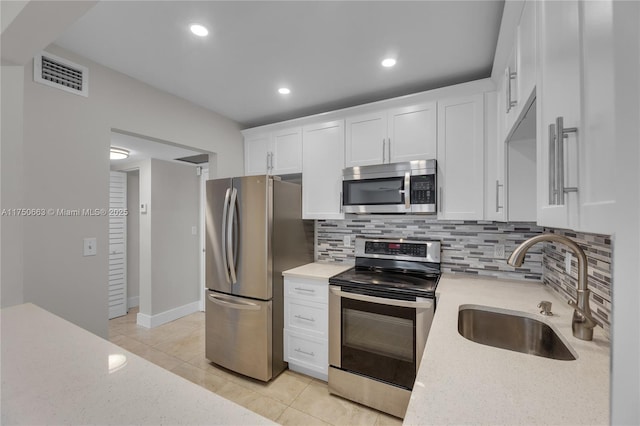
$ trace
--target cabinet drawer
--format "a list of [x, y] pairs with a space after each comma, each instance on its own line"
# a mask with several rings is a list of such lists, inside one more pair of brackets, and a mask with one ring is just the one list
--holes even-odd
[[287, 298], [294, 298], [327, 304], [328, 299], [328, 280], [318, 280], [299, 278], [289, 278], [285, 277], [284, 281], [285, 289], [285, 294]]
[[300, 300], [296, 299], [288, 299], [285, 305], [285, 328], [289, 330], [312, 334], [322, 338], [327, 338], [328, 320], [328, 308], [327, 304]]
[[298, 365], [320, 373], [328, 374], [328, 340], [304, 335], [289, 330], [285, 330], [284, 339], [285, 360], [291, 364]]

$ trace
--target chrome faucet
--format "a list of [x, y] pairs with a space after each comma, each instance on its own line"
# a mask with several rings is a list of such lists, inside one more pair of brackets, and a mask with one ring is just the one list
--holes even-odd
[[592, 315], [589, 304], [589, 294], [590, 290], [587, 287], [587, 259], [585, 253], [575, 242], [568, 238], [560, 235], [546, 233], [530, 238], [519, 245], [509, 257], [507, 261], [508, 264], [517, 267], [521, 266], [526, 253], [530, 247], [539, 242], [547, 241], [561, 243], [570, 248], [577, 257], [578, 267], [578, 276], [577, 303], [571, 300], [567, 303], [574, 308], [572, 320], [572, 330], [575, 337], [580, 339], [589, 341], [593, 339], [593, 329], [597, 324]]

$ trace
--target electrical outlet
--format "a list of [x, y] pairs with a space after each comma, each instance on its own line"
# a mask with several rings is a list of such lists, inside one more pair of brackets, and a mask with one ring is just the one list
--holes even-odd
[[350, 247], [351, 245], [351, 237], [350, 235], [347, 235], [343, 236], [343, 245], [346, 247]]
[[503, 244], [498, 244], [494, 245], [494, 258], [500, 259], [504, 259], [505, 257], [505, 245]]
[[571, 274], [571, 269], [572, 255], [570, 252], [566, 252], [565, 257], [565, 270], [566, 274]]
[[97, 246], [97, 240], [94, 236], [89, 238], [84, 238], [83, 241], [83, 256], [95, 256], [97, 253], [96, 244]]

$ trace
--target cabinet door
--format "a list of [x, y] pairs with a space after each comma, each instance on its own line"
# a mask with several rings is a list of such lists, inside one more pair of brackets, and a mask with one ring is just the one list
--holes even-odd
[[[538, 108], [539, 114], [537, 138], [538, 152], [538, 224], [553, 227], [575, 229], [578, 224], [578, 193], [565, 191], [560, 186], [559, 181], [564, 180], [564, 188], [578, 188], [577, 146], [581, 137], [580, 120], [580, 55], [578, 1], [573, 1], [537, 2], [539, 22], [539, 61]], [[568, 133], [566, 137], [553, 137], [555, 133], [550, 126], [555, 126], [558, 117], [562, 117], [564, 128], [578, 128], [576, 133]], [[562, 156], [553, 146], [562, 148]], [[558, 200], [560, 195], [564, 195], [564, 202]]]
[[267, 174], [268, 164], [269, 159], [268, 157], [270, 137], [268, 133], [262, 135], [258, 135], [245, 138], [244, 144], [245, 152], [245, 175], [256, 175]]
[[508, 60], [507, 66], [504, 72], [504, 78], [503, 82], [504, 86], [505, 106], [504, 115], [505, 134], [509, 134], [513, 128], [518, 117], [518, 113], [520, 109], [522, 102], [520, 101], [517, 81], [519, 77], [517, 65], [517, 45], [514, 44]]
[[498, 113], [499, 101], [501, 99], [496, 92], [485, 93], [485, 135], [486, 139], [485, 172], [485, 220], [506, 221], [505, 172], [505, 141], [498, 129], [503, 115]]
[[387, 144], [388, 153], [386, 157], [392, 162], [397, 162], [436, 158], [437, 146], [437, 107], [435, 102], [390, 110], [388, 114], [388, 135]]
[[281, 174], [300, 173], [302, 170], [302, 131], [300, 127], [280, 131], [273, 133], [271, 140], [271, 150], [272, 156], [271, 163], [272, 169], [270, 173], [276, 175]]
[[484, 207], [484, 132], [483, 93], [471, 96], [455, 98], [444, 100], [438, 102], [438, 154], [437, 159], [439, 195], [438, 202], [438, 219], [482, 220]]
[[380, 164], [388, 162], [387, 131], [387, 117], [386, 112], [380, 112], [354, 117], [346, 118], [346, 144], [345, 161], [346, 167], [362, 166], [367, 165]]
[[341, 211], [342, 172], [344, 167], [344, 154], [345, 136], [343, 119], [314, 125], [304, 126], [303, 131], [303, 174], [302, 178], [303, 184], [303, 219], [341, 219], [345, 216]]
[[517, 79], [518, 95], [521, 101], [519, 104], [519, 113], [521, 113], [535, 89], [536, 81], [536, 10], [535, 1], [527, 0], [525, 4], [517, 30], [517, 70], [518, 74]]
[[[613, 5], [608, 2], [582, 2], [578, 5], [582, 10], [581, 16], [583, 64], [582, 103], [582, 132], [578, 135], [580, 146], [580, 231], [610, 234], [615, 232], [613, 217], [616, 213], [616, 200], [615, 181], [615, 143], [620, 139], [611, 137], [619, 132], [615, 125], [616, 115], [623, 116], [620, 108], [616, 109], [615, 99], [616, 87], [624, 87], [620, 81], [616, 79], [614, 50]], [[633, 69], [632, 65], [625, 62], [622, 68]], [[632, 60], [625, 57], [620, 60]]]

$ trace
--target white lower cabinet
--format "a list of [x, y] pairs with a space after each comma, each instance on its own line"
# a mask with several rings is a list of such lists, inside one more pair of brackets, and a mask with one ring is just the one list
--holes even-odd
[[328, 373], [328, 280], [324, 279], [290, 278], [285, 276], [284, 281], [285, 290], [284, 303], [284, 358], [289, 364], [289, 369], [326, 381]]

